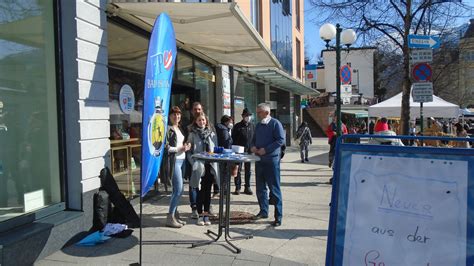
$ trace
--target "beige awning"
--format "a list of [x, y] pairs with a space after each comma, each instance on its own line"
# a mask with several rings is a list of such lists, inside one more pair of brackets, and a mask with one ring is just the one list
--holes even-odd
[[277, 87], [284, 90], [292, 92], [299, 95], [319, 95], [320, 93], [316, 90], [312, 88], [307, 86], [280, 69], [274, 68], [238, 68], [238, 70], [247, 74], [254, 77], [259, 80], [269, 84], [272, 86]]
[[[277, 59], [265, 44], [260, 35], [245, 17], [235, 3], [145, 3], [114, 3], [108, 5], [107, 12], [112, 16], [117, 16], [147, 31], [151, 32], [155, 20], [158, 15], [164, 12], [168, 14], [173, 22], [178, 46], [190, 52], [203, 58], [216, 65], [225, 65], [245, 67], [281, 67]], [[133, 39], [128, 41], [133, 43]]]

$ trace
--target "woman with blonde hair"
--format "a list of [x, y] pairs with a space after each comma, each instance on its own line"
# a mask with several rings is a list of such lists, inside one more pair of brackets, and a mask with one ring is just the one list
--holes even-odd
[[189, 160], [192, 167], [192, 173], [190, 181], [190, 187], [197, 189], [198, 193], [197, 202], [197, 212], [199, 216], [197, 223], [199, 225], [210, 225], [211, 223], [209, 217], [211, 198], [211, 190], [213, 182], [219, 183], [219, 172], [217, 163], [213, 163], [203, 162], [192, 158], [192, 154], [198, 154], [204, 152], [212, 152], [217, 145], [217, 135], [209, 124], [207, 116], [203, 113], [196, 115], [193, 123], [190, 128], [188, 140], [191, 146]]

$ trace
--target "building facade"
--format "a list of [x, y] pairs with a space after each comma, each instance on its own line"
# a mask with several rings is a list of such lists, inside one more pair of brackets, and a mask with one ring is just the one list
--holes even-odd
[[[162, 11], [185, 16], [189, 12], [194, 12], [196, 17], [190, 20], [174, 17], [178, 48], [178, 53], [173, 81], [171, 104], [183, 106], [184, 100], [200, 101], [212, 122], [218, 122], [223, 113], [230, 113], [239, 121], [242, 108], [246, 107], [253, 111], [259, 102], [271, 102], [272, 114], [284, 123], [289, 141], [297, 125], [300, 95], [315, 92], [302, 84], [302, 68], [304, 44], [303, 1], [252, 1], [246, 6], [246, 2], [213, 4], [202, 1], [188, 1], [181, 3], [91, 0], [66, 1], [27, 0], [20, 2], [10, 2], [0, 17], [0, 140], [2, 147], [0, 154], [0, 265], [29, 264], [61, 248], [77, 234], [88, 230], [92, 224], [92, 197], [100, 186], [99, 173], [106, 166], [112, 170], [124, 195], [131, 198], [136, 197], [139, 186], [140, 145], [144, 71], [148, 42], [154, 17]], [[133, 100], [133, 105], [123, 107], [121, 99], [125, 96]]]
[[[350, 65], [352, 72], [352, 95], [358, 95], [362, 94], [363, 97], [368, 98], [374, 98], [374, 55], [376, 51], [376, 48], [368, 47], [370, 48], [355, 48], [350, 50], [349, 52], [345, 51], [341, 51], [341, 66], [346, 65]], [[336, 92], [336, 56], [335, 51], [327, 50], [322, 50], [322, 56], [325, 70], [324, 81], [324, 89], [328, 92]]]

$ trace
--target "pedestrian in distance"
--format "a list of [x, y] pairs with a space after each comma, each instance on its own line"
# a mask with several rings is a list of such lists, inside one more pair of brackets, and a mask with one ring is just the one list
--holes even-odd
[[[331, 168], [333, 164], [335, 151], [335, 147], [337, 139], [337, 118], [338, 117], [334, 116], [332, 121], [329, 125], [326, 130], [326, 132], [328, 139], [328, 144], [330, 145], [329, 156], [329, 167]], [[345, 124], [341, 122], [341, 133], [344, 134], [348, 134], [348, 132], [347, 128]]]
[[260, 121], [256, 126], [251, 146], [251, 152], [260, 157], [260, 161], [256, 161], [256, 185], [257, 197], [260, 209], [258, 214], [253, 218], [256, 220], [268, 218], [269, 203], [275, 206], [273, 227], [280, 226], [282, 222], [282, 195], [280, 187], [280, 164], [281, 148], [285, 141], [285, 134], [281, 122], [270, 116], [270, 105], [267, 103], [262, 103], [257, 106], [257, 115]]
[[174, 228], [180, 228], [187, 223], [181, 219], [177, 209], [183, 190], [183, 178], [182, 167], [186, 157], [184, 153], [190, 149], [190, 144], [183, 142], [185, 138], [180, 125], [181, 117], [181, 111], [179, 107], [175, 106], [171, 108], [169, 117], [170, 119], [170, 125], [168, 129], [166, 145], [167, 151], [167, 160], [165, 163], [168, 169], [167, 174], [172, 177], [172, 191], [169, 208], [169, 211], [167, 215], [166, 226]]
[[307, 122], [302, 122], [297, 131], [296, 134], [295, 140], [299, 140], [301, 162], [304, 163], [305, 161], [308, 162], [309, 145], [312, 144], [312, 137], [311, 132], [308, 126]]
[[[215, 182], [219, 183], [219, 169], [217, 163], [206, 163], [195, 159], [191, 156], [187, 156], [192, 166], [192, 174], [190, 180], [190, 187], [197, 191], [197, 202], [196, 209], [199, 216], [198, 218], [197, 225], [210, 225], [211, 223], [209, 217], [210, 213], [211, 193], [212, 184]], [[217, 145], [217, 138], [216, 134], [209, 125], [208, 120], [204, 113], [202, 113], [196, 117], [188, 137], [188, 142], [191, 144], [190, 155], [198, 154], [204, 152], [212, 152]]]
[[[244, 152], [250, 153], [251, 143], [255, 129], [254, 125], [251, 121], [252, 113], [249, 112], [248, 108], [244, 108], [242, 115], [242, 121], [241, 121], [235, 125], [232, 131], [233, 142], [235, 145], [244, 146]], [[252, 195], [253, 193], [250, 186], [251, 168], [251, 162], [240, 164], [237, 174], [234, 181], [235, 183], [235, 190], [234, 194], [239, 195], [240, 193], [242, 181], [241, 177], [242, 167], [245, 167], [245, 173], [244, 171], [245, 179], [245, 184], [244, 193], [248, 195]]]

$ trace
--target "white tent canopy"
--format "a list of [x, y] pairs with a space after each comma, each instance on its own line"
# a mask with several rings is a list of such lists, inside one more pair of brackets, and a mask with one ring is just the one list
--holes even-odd
[[[433, 102], [428, 102], [423, 104], [423, 117], [436, 117], [453, 118], [457, 118], [459, 114], [459, 106], [448, 102], [434, 95], [433, 96]], [[369, 117], [400, 117], [401, 113], [402, 92], [390, 98], [377, 104], [370, 106], [368, 110], [369, 114]], [[410, 116], [412, 119], [420, 117], [420, 103], [414, 102], [412, 97], [410, 94]]]

